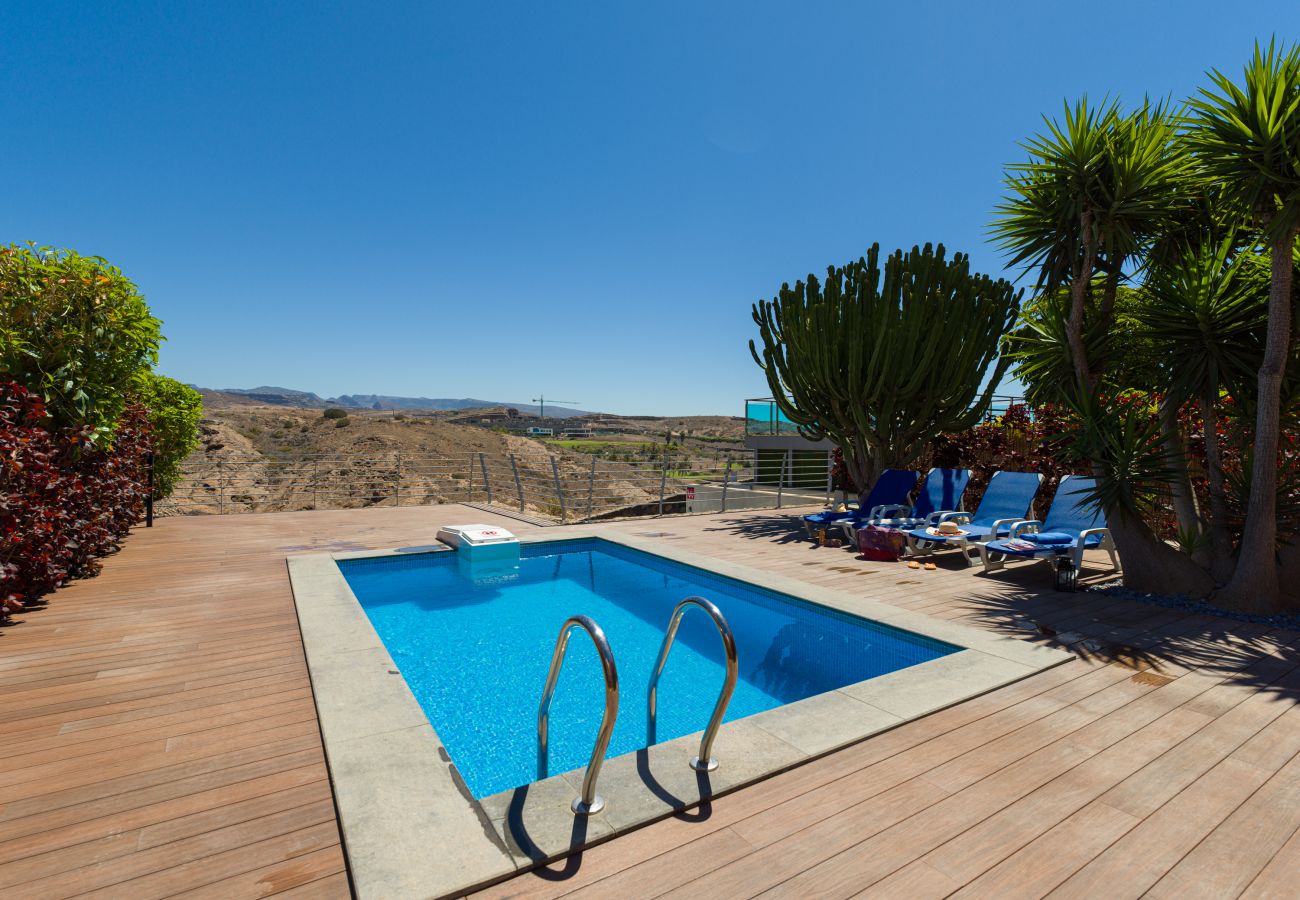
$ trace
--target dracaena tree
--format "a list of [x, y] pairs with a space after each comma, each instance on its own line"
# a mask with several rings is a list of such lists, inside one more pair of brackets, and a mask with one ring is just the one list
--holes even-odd
[[[1076, 412], [1075, 458], [1088, 461], [1099, 481], [1094, 499], [1105, 507], [1125, 562], [1125, 580], [1139, 589], [1212, 596], [1225, 606], [1268, 613], [1297, 600], [1280, 575], [1300, 530], [1300, 463], [1293, 448], [1300, 419], [1300, 359], [1291, 326], [1300, 221], [1300, 50], [1270, 46], [1257, 49], [1239, 81], [1212, 70], [1210, 84], [1176, 117], [1148, 106], [1130, 115], [1112, 103], [1095, 112], [1082, 103], [1067, 109], [1065, 122], [1029, 143], [1030, 161], [1009, 169], [1010, 198], [1000, 209], [993, 231], [1015, 261], [1037, 269], [1040, 294], [1013, 337], [1019, 374], [1039, 391], [1063, 393]], [[1177, 542], [1156, 539], [1149, 524], [1159, 511], [1152, 498], [1171, 494], [1179, 525]], [[1188, 434], [1200, 444], [1203, 467], [1194, 466], [1181, 440]], [[1133, 285], [1116, 308], [1110, 286], [1123, 280]], [[1138, 365], [1124, 358], [1136, 347], [1146, 348]], [[1061, 290], [1070, 293], [1069, 303], [1046, 301]]]
[[1271, 609], [1280, 593], [1276, 562], [1279, 448], [1281, 440], [1282, 391], [1288, 360], [1295, 348], [1292, 326], [1293, 255], [1300, 226], [1300, 44], [1287, 49], [1270, 42], [1266, 50], [1257, 44], [1239, 82], [1215, 69], [1208, 74], [1212, 83], [1191, 100], [1186, 139], [1207, 180], [1218, 186], [1224, 203], [1244, 227], [1252, 230], [1269, 253], [1271, 268], [1266, 335], [1256, 371], [1254, 453], [1247, 514], [1235, 569], [1220, 597], [1233, 605], [1253, 609]]
[[881, 264], [878, 243], [860, 260], [841, 267], [830, 267], [823, 281], [812, 275], [794, 285], [783, 284], [775, 299], [754, 304], [753, 317], [761, 336], [749, 346], [781, 411], [810, 439], [829, 439], [841, 448], [848, 475], [865, 492], [882, 468], [910, 466], [937, 435], [965, 430], [979, 421], [1009, 364], [1001, 341], [1017, 317], [1021, 295], [1008, 281], [971, 272], [968, 256], [958, 253], [948, 260], [942, 245], [895, 252]]
[[[1221, 239], [1191, 244], [1152, 266], [1135, 313], [1136, 329], [1146, 335], [1157, 363], [1152, 389], [1161, 391], [1172, 409], [1193, 403], [1204, 423], [1205, 463], [1209, 508], [1196, 514], [1207, 540], [1205, 564], [1219, 584], [1231, 575], [1234, 546], [1229, 527], [1229, 505], [1223, 465], [1223, 449], [1218, 438], [1221, 396], [1224, 391], [1233, 396], [1244, 396], [1260, 358], [1267, 321], [1267, 282], [1261, 283], [1255, 257], [1238, 245], [1235, 233]], [[1185, 457], [1176, 476], [1180, 483], [1187, 480]]]
[[[1054, 389], [1075, 408], [1082, 426], [1075, 437], [1089, 448], [1088, 461], [1103, 488], [1094, 499], [1104, 506], [1114, 537], [1125, 560], [1126, 578], [1137, 587], [1204, 594], [1213, 586], [1207, 573], [1155, 535], [1136, 503], [1120, 501], [1141, 495], [1155, 477], [1172, 471], [1167, 462], [1182, 455], [1173, 407], [1165, 406], [1156, 420], [1163, 432], [1158, 443], [1130, 428], [1116, 430], [1098, 419], [1118, 415], [1109, 399], [1117, 390], [1107, 371], [1116, 358], [1113, 339], [1121, 284], [1143, 270], [1147, 255], [1175, 221], [1181, 221], [1195, 203], [1191, 161], [1178, 139], [1178, 117], [1162, 106], [1148, 104], [1127, 113], [1114, 101], [1092, 106], [1086, 99], [1065, 107], [1062, 121], [1046, 119], [1046, 131], [1024, 143], [1028, 159], [1007, 168], [1008, 197], [999, 207], [992, 234], [1014, 263], [1036, 274], [1036, 322], [1031, 316], [1017, 332], [1016, 357], [1049, 372], [1052, 352], [1065, 355], [1055, 370], [1071, 373], [1055, 380]], [[1139, 466], [1128, 452], [1120, 460], [1096, 456], [1111, 451], [1117, 437], [1129, 437], [1147, 450], [1159, 446], [1158, 458]], [[1193, 528], [1195, 516], [1188, 489], [1177, 493], [1180, 523]], [[1123, 473], [1125, 485], [1106, 484], [1107, 474]]]
[[1050, 293], [1065, 289], [1069, 298], [1063, 338], [1080, 391], [1094, 390], [1101, 372], [1100, 361], [1089, 356], [1085, 336], [1088, 303], [1097, 279], [1100, 288], [1094, 327], [1105, 333], [1113, 318], [1118, 291], [1128, 269], [1160, 235], [1162, 227], [1188, 204], [1186, 188], [1190, 162], [1176, 143], [1176, 117], [1163, 107], [1145, 104], [1133, 113], [1124, 113], [1115, 101], [1092, 107], [1085, 97], [1072, 107], [1067, 105], [1061, 121], [1045, 119], [1046, 131], [1023, 144], [1029, 159], [1007, 167], [1008, 198], [999, 207], [992, 231], [996, 240], [1011, 255], [1011, 265], [1023, 265], [1036, 274], [1036, 291]]

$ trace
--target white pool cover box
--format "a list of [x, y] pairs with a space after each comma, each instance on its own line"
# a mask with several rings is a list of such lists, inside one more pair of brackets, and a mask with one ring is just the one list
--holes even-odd
[[483, 524], [446, 525], [439, 529], [436, 536], [438, 540], [454, 548], [464, 557], [490, 559], [519, 558], [519, 542], [512, 533], [502, 527]]

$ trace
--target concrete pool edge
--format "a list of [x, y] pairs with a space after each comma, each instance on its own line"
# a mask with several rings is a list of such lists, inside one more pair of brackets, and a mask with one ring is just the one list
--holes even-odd
[[339, 560], [444, 551], [432, 547], [290, 556], [287, 563], [343, 838], [357, 896], [442, 896], [490, 883], [771, 776], [904, 723], [1019, 680], [1071, 659], [1070, 654], [933, 618], [899, 608], [604, 529], [579, 528], [562, 535], [538, 534], [520, 540], [547, 543], [596, 538], [958, 646], [956, 653], [722, 725], [713, 753], [723, 763], [717, 771], [700, 776], [685, 764], [698, 748], [699, 732], [605, 761], [599, 783], [607, 810], [588, 819], [575, 818], [568, 809], [583, 775], [582, 768], [475, 801], [336, 564]]

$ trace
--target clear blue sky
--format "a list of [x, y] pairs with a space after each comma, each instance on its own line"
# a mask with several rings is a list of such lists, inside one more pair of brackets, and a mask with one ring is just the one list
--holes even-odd
[[749, 355], [750, 305], [788, 281], [859, 256], [874, 239], [887, 249], [929, 240], [969, 252], [981, 270], [1001, 270], [1001, 259], [984, 241], [1004, 162], [1020, 158], [1017, 142], [1077, 94], [1185, 97], [1211, 65], [1238, 71], [1256, 37], [1297, 35], [1294, 3], [1096, 2], [1083, 7], [1052, 3], [465, 3], [7, 3], [0, 67], [0, 122], [5, 132], [1, 239], [65, 246], [107, 257], [135, 279], [166, 326], [163, 372], [207, 387], [275, 384], [333, 395], [346, 392], [526, 400], [540, 393], [615, 413], [739, 413], [742, 398], [767, 392]]

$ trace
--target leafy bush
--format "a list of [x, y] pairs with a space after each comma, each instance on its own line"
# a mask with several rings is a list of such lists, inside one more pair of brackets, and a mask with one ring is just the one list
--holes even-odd
[[88, 439], [98, 445], [107, 445], [142, 374], [155, 362], [160, 339], [160, 321], [153, 317], [135, 285], [102, 258], [78, 256], [74, 251], [14, 245], [0, 247], [0, 371], [41, 397], [53, 431], [89, 426]]
[[1002, 470], [1040, 473], [1044, 475], [1044, 485], [1035, 501], [1035, 514], [1040, 517], [1046, 513], [1060, 480], [1064, 475], [1086, 471], [1086, 463], [1064, 463], [1061, 451], [1064, 435], [1073, 433], [1077, 426], [1068, 411], [1051, 405], [1045, 405], [1032, 411], [1024, 405], [1014, 405], [1003, 415], [959, 433], [943, 435], [932, 441], [922, 466], [959, 467], [972, 469], [965, 500], [965, 508], [974, 510], [994, 472]]
[[72, 577], [94, 571], [95, 558], [109, 551], [139, 517], [145, 495], [145, 459], [151, 448], [147, 415], [140, 405], [127, 406], [116, 424], [113, 449], [94, 446], [90, 439], [93, 429], [90, 425], [55, 433], [47, 428], [48, 414], [40, 397], [13, 382], [0, 383], [0, 615], [17, 610]]
[[156, 499], [164, 498], [171, 493], [179, 476], [181, 463], [198, 446], [198, 429], [203, 413], [202, 399], [198, 392], [175, 379], [149, 372], [142, 376], [137, 395], [139, 401], [148, 412], [154, 451], [154, 495]]
[[332, 407], [324, 409], [322, 416], [326, 419], [344, 419], [349, 415], [346, 409]]

